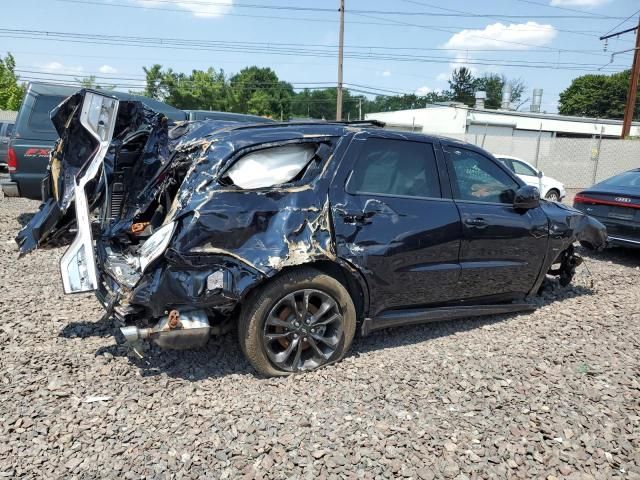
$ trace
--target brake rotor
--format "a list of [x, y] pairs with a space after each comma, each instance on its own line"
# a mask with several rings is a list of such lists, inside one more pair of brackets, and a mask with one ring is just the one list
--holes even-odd
[[[293, 313], [290, 307], [286, 306], [278, 315], [278, 318], [283, 321], [287, 321], [287, 320]], [[290, 345], [290, 341], [286, 336], [277, 340], [284, 350]], [[312, 315], [316, 313], [318, 309], [316, 306], [310, 303], [308, 309]], [[285, 333], [286, 329], [283, 327], [275, 327], [275, 333]], [[309, 343], [304, 341], [303, 346], [303, 350], [310, 348]]]

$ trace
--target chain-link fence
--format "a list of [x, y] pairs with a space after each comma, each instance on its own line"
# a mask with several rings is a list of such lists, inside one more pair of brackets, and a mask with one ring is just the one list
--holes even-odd
[[545, 175], [555, 178], [564, 184], [570, 200], [576, 192], [618, 173], [634, 168], [640, 167], [640, 140], [628, 140], [593, 138], [568, 138], [539, 135], [533, 132], [531, 136], [524, 137], [516, 136], [494, 136], [478, 134], [461, 134], [444, 135], [462, 140], [480, 146], [494, 154], [508, 155], [524, 159], [544, 172]]

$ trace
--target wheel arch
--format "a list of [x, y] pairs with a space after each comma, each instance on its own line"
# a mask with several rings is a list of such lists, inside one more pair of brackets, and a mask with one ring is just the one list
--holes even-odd
[[544, 193], [544, 197], [547, 198], [547, 196], [550, 194], [548, 193], [555, 192], [557, 195], [559, 199], [561, 195], [561, 193], [559, 189], [555, 187], [551, 187]]
[[275, 275], [269, 277], [264, 281], [259, 283], [249, 290], [244, 292], [239, 303], [241, 305], [245, 303], [245, 300], [261, 287], [290, 272], [306, 268], [311, 268], [334, 278], [340, 282], [345, 288], [351, 297], [355, 308], [358, 323], [368, 314], [369, 308], [369, 290], [364, 276], [353, 266], [347, 262], [341, 259], [332, 260], [324, 259], [314, 261], [296, 265], [287, 266], [278, 271]]

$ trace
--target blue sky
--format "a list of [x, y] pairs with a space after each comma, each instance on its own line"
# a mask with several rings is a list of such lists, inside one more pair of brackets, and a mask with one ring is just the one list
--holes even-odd
[[[270, 66], [283, 79], [301, 87], [336, 81], [336, 47], [338, 40], [338, 0], [74, 0], [22, 0], [2, 9], [0, 29], [27, 30], [27, 35], [0, 30], [0, 53], [13, 52], [21, 77], [73, 81], [74, 76], [98, 75], [103, 83], [120, 84], [123, 90], [140, 83], [143, 66], [157, 63], [183, 72], [212, 66], [231, 74], [248, 65]], [[529, 89], [544, 88], [543, 109], [551, 112], [556, 110], [558, 95], [578, 75], [596, 72], [610, 61], [610, 52], [633, 48], [633, 34], [610, 41], [606, 53], [597, 37], [609, 31], [640, 7], [637, 0], [522, 0], [473, 2], [458, 0], [441, 3], [425, 0], [346, 0], [345, 59], [345, 82], [381, 92], [423, 92], [447, 88], [447, 79], [452, 68], [466, 64], [478, 74], [490, 71], [524, 79]], [[74, 37], [72, 42], [57, 41], [31, 31], [113, 35], [206, 41], [249, 42], [245, 45], [207, 47], [202, 49], [160, 47], [155, 39], [151, 47], [101, 44], [92, 39]], [[618, 55], [603, 71], [619, 71], [631, 66], [631, 53]], [[616, 29], [634, 26], [637, 14]], [[311, 11], [304, 8], [326, 9], [331, 11]], [[561, 18], [557, 16], [580, 16], [586, 18]], [[529, 68], [533, 64], [546, 68]]]

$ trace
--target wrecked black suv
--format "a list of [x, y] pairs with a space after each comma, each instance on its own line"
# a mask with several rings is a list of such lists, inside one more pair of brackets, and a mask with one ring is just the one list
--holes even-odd
[[607, 233], [601, 224], [571, 207], [540, 200], [537, 188], [525, 185], [484, 150], [450, 139], [387, 131], [370, 124], [317, 123], [251, 125], [210, 121], [186, 123], [170, 129], [165, 117], [134, 101], [123, 101], [84, 89], [52, 111], [52, 119], [61, 138], [51, 154], [46, 201], [17, 238], [22, 254], [45, 245], [58, 245], [75, 236], [60, 262], [65, 293], [95, 291], [108, 313], [121, 323], [124, 336], [133, 343], [151, 339], [162, 347], [189, 348], [204, 345], [211, 334], [237, 322], [241, 347], [252, 365], [264, 375], [278, 375], [308, 370], [339, 360], [346, 353], [358, 328], [362, 334], [390, 326], [532, 309], [523, 299], [537, 292], [547, 274], [559, 275], [561, 284], [569, 283], [580, 260], [572, 246], [577, 240], [598, 249], [604, 245]]

